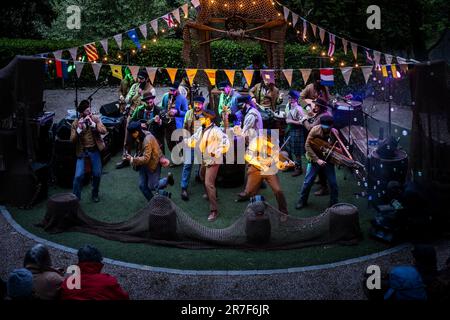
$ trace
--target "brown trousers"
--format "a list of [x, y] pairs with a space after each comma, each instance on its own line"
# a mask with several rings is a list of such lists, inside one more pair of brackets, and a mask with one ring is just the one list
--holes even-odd
[[252, 165], [249, 165], [247, 172], [247, 183], [245, 189], [245, 193], [250, 197], [254, 196], [260, 189], [261, 184], [264, 179], [267, 182], [271, 188], [276, 198], [278, 205], [278, 210], [288, 215], [287, 203], [286, 199], [281, 187], [279, 179], [277, 175], [261, 175], [261, 171]]
[[203, 182], [204, 182], [205, 190], [209, 200], [210, 206], [210, 211], [216, 211], [218, 210], [217, 206], [216, 187], [215, 185], [216, 179], [220, 165], [216, 164], [217, 165], [207, 166], [202, 166], [200, 170], [200, 177]]

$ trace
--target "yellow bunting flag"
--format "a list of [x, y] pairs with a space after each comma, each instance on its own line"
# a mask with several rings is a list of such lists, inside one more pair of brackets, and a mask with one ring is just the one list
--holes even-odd
[[194, 79], [197, 73], [198, 69], [186, 69], [186, 73], [189, 80], [190, 85], [192, 86]]
[[293, 70], [294, 69], [285, 69], [284, 68], [283, 73], [286, 79], [287, 80], [290, 87], [292, 86]]
[[117, 78], [122, 80], [123, 79], [122, 70], [122, 66], [120, 65], [111, 65], [110, 68], [111, 66], [112, 75]]
[[215, 86], [216, 84], [216, 73], [217, 69], [206, 69], [204, 70], [212, 86]]
[[247, 82], [248, 86], [250, 86], [252, 82], [254, 73], [254, 70], [242, 70], [242, 71]]
[[168, 73], [171, 80], [172, 84], [174, 84], [176, 76], [178, 69], [176, 68], [166, 68], [166, 70]]
[[224, 70], [224, 71], [228, 78], [231, 84], [231, 86], [235, 86], [234, 85], [235, 72], [237, 71], [233, 70]]

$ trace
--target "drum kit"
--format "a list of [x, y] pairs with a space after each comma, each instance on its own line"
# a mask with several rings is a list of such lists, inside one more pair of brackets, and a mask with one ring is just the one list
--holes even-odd
[[334, 120], [334, 127], [338, 129], [345, 128], [343, 127], [354, 125], [362, 125], [363, 123], [362, 102], [353, 100], [340, 100], [342, 101], [335, 100], [332, 104], [332, 108]]

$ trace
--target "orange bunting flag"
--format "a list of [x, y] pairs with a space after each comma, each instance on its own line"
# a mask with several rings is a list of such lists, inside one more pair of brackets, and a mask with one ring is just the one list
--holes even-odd
[[244, 76], [247, 82], [248, 86], [250, 86], [252, 82], [254, 74], [254, 70], [242, 70]]
[[224, 70], [225, 73], [229, 80], [231, 84], [231, 86], [235, 86], [234, 85], [235, 72], [237, 71], [233, 70]]
[[204, 70], [212, 86], [215, 86], [216, 84], [216, 73], [217, 69], [206, 69]]
[[189, 83], [192, 87], [194, 79], [198, 71], [198, 69], [186, 69], [186, 73], [189, 80]]
[[171, 80], [172, 84], [174, 84], [176, 76], [178, 69], [176, 68], [166, 68], [166, 70], [168, 73]]
[[286, 79], [287, 80], [290, 87], [292, 86], [293, 70], [294, 69], [285, 69], [284, 71], [283, 69], [283, 73]]

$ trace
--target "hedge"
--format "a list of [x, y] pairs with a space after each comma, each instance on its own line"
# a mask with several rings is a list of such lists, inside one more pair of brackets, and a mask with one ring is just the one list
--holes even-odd
[[[113, 39], [109, 41], [108, 59], [106, 63], [116, 64], [183, 68], [182, 54], [183, 41], [179, 39], [158, 39], [155, 43], [151, 40], [142, 41], [141, 44], [146, 47], [141, 52], [131, 53], [135, 46], [130, 40], [124, 39], [121, 51]], [[214, 68], [223, 69], [239, 69], [244, 68], [251, 63], [252, 56], [257, 53], [266, 56], [262, 46], [255, 42], [237, 42], [226, 40], [222, 40], [211, 43], [211, 57]], [[50, 52], [66, 48], [70, 48], [83, 45], [75, 41], [33, 40], [23, 39], [0, 39], [0, 67], [7, 65], [15, 55], [30, 55], [45, 52]], [[336, 51], [334, 65], [330, 65], [329, 59], [322, 59], [325, 63], [320, 67], [319, 62], [320, 52], [327, 49], [318, 47], [315, 52], [311, 52], [311, 46], [298, 43], [287, 43], [285, 47], [285, 68], [295, 69], [302, 68], [337, 67], [339, 61], [345, 61], [346, 65], [350, 65], [354, 63], [352, 54], [345, 55], [340, 51]], [[91, 68], [86, 65], [78, 82], [78, 86], [95, 86], [96, 82]], [[364, 83], [361, 71], [353, 73], [351, 80], [351, 87], [361, 88]], [[60, 86], [60, 80], [55, 80], [55, 66], [49, 66], [47, 86]], [[304, 84], [299, 70], [295, 70], [293, 86], [300, 89]], [[335, 90], [341, 91], [346, 87], [341, 75], [337, 73]], [[167, 84], [169, 80], [166, 71], [157, 74], [157, 83], [162, 84]], [[110, 69], [103, 67], [98, 80], [104, 79], [110, 75]], [[287, 81], [282, 77], [277, 85], [284, 88], [288, 87]], [[65, 84], [70, 86], [74, 85], [75, 71]], [[104, 57], [105, 53], [101, 45], [97, 44], [100, 57]], [[70, 54], [64, 50], [63, 59], [70, 59]], [[219, 73], [217, 81], [225, 79], [225, 74]], [[81, 46], [78, 51], [78, 55], [83, 55], [84, 51]], [[240, 81], [238, 73], [236, 81]], [[117, 58], [120, 53], [122, 59]], [[358, 59], [363, 62], [362, 56]], [[178, 78], [183, 75], [179, 73]], [[194, 62], [196, 57], [192, 57]]]

